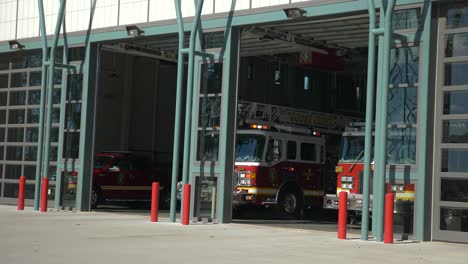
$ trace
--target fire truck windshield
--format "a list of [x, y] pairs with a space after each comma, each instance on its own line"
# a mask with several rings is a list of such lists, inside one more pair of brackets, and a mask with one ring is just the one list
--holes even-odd
[[261, 161], [265, 143], [265, 136], [261, 135], [247, 134], [237, 134], [237, 140], [235, 156], [235, 161], [240, 162], [257, 162]]
[[365, 138], [364, 136], [344, 136], [342, 140], [341, 152], [340, 159], [341, 162], [362, 162], [364, 158], [364, 154]]

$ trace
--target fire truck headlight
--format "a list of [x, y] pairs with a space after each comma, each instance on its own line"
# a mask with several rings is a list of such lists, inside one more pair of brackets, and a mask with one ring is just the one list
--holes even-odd
[[347, 177], [346, 176], [342, 176], [341, 178], [341, 182], [346, 182], [347, 181]]
[[347, 184], [343, 183], [341, 185], [342, 190], [343, 189], [347, 189]]
[[347, 177], [347, 182], [351, 182], [351, 184], [354, 180], [354, 178], [350, 176]]

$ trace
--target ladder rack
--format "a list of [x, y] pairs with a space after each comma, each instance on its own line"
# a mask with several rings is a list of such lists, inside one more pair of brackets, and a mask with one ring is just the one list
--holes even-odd
[[280, 127], [295, 127], [299, 129], [310, 129], [309, 134], [313, 131], [323, 133], [340, 135], [348, 124], [354, 122], [361, 122], [364, 120], [357, 118], [348, 116], [332, 114], [314, 111], [300, 109], [280, 106], [253, 102], [239, 100], [238, 103], [238, 117], [240, 120], [241, 124], [255, 124], [271, 126], [281, 130], [288, 130]]

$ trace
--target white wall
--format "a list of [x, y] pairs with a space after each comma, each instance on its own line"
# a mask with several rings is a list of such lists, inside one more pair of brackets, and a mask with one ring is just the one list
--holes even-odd
[[[83, 31], [89, 28], [91, 8], [94, 3], [96, 7], [92, 25], [93, 29], [110, 27], [130, 24], [143, 23], [166, 20], [176, 18], [174, 0], [120, 0], [120, 5], [118, 0], [67, 0], [66, 17], [66, 27], [67, 32]], [[0, 41], [35, 37], [39, 37], [39, 18], [38, 13], [37, 0], [0, 0]], [[235, 10], [243, 10], [292, 3], [308, 1], [310, 0], [236, 0], [235, 5]], [[44, 0], [44, 7], [46, 19], [46, 28], [48, 36], [52, 34], [55, 26], [60, 0]], [[206, 15], [216, 13], [226, 12], [230, 10], [234, 0], [205, 0], [202, 14]], [[193, 16], [195, 11], [194, 0], [182, 0], [182, 12], [184, 17], [188, 17]]]

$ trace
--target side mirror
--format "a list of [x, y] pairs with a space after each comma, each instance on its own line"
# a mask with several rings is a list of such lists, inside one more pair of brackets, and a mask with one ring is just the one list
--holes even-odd
[[120, 172], [120, 168], [116, 166], [113, 166], [109, 168], [108, 171], [111, 172]]

